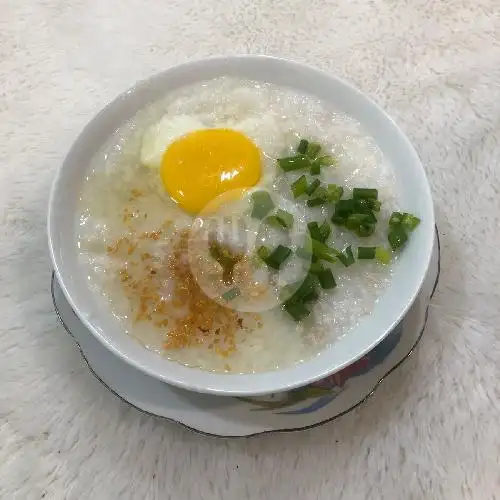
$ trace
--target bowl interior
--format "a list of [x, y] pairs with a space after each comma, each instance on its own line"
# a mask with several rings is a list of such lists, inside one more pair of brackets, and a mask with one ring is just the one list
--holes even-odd
[[[159, 379], [187, 389], [227, 395], [265, 394], [293, 388], [324, 377], [355, 361], [382, 340], [398, 322], [416, 297], [424, 278], [430, 259], [434, 235], [434, 214], [429, 186], [422, 166], [411, 144], [394, 122], [371, 100], [344, 81], [309, 66], [281, 59], [259, 56], [241, 56], [194, 61], [168, 70], [140, 83], [120, 96], [100, 112], [85, 128], [72, 147], [56, 177], [50, 199], [48, 224], [49, 244], [54, 267], [63, 291], [75, 311], [86, 326], [105, 346], [137, 368]], [[199, 81], [213, 78], [228, 75], [270, 82], [316, 96], [325, 103], [354, 117], [377, 142], [383, 153], [393, 167], [405, 210], [421, 215], [422, 222], [409, 244], [396, 263], [392, 282], [371, 315], [363, 319], [359, 325], [316, 357], [299, 365], [273, 372], [239, 375], [209, 373], [168, 361], [147, 350], [121, 331], [112, 316], [88, 289], [85, 277], [78, 265], [75, 243], [75, 212], [86, 169], [94, 155], [120, 125], [149, 103], [161, 98], [169, 91]]]

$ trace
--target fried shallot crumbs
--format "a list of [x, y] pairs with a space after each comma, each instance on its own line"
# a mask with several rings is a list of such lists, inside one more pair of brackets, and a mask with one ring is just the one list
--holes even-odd
[[[108, 255], [116, 254], [123, 246], [126, 256], [130, 256], [118, 272], [119, 279], [131, 306], [136, 321], [150, 321], [158, 328], [165, 339], [163, 347], [167, 350], [203, 345], [224, 358], [237, 350], [235, 333], [244, 328], [244, 320], [241, 314], [216, 302], [205, 294], [196, 281], [187, 258], [189, 234], [188, 230], [181, 232], [169, 255], [161, 260], [149, 253], [140, 250], [140, 239], [158, 240], [162, 234], [162, 230], [139, 234], [135, 239], [128, 237], [122, 238], [108, 247]], [[167, 295], [163, 287], [166, 280], [171, 286]], [[133, 258], [137, 263], [135, 267], [130, 264]]]

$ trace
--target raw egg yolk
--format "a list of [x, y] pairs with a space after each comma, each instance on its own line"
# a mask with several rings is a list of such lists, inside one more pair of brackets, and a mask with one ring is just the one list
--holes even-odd
[[253, 142], [242, 133], [231, 129], [202, 129], [187, 134], [172, 142], [163, 155], [160, 171], [161, 178], [165, 188], [174, 201], [183, 209], [192, 214], [198, 214], [211, 202], [219, 196], [234, 190], [240, 190], [252, 187], [258, 182], [261, 176], [261, 158], [259, 149]]

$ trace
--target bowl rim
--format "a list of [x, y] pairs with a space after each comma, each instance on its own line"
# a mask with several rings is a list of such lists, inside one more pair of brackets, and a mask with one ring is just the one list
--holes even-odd
[[[342, 78], [307, 64], [284, 58], [264, 55], [232, 55], [230, 56], [217, 56], [194, 60], [170, 67], [145, 79], [139, 81], [116, 97], [103, 108], [90, 120], [77, 137], [62, 163], [57, 170], [50, 193], [47, 220], [47, 230], [49, 251], [55, 274], [65, 296], [75, 313], [85, 326], [106, 348], [137, 369], [148, 375], [180, 388], [197, 392], [229, 396], [263, 395], [289, 390], [309, 384], [322, 379], [338, 371], [355, 362], [382, 341], [404, 316], [414, 301], [424, 281], [431, 258], [434, 239], [435, 216], [430, 187], [422, 164], [413, 146], [405, 134], [395, 122], [375, 101]], [[424, 196], [428, 204], [426, 216], [431, 218], [426, 225], [432, 229], [425, 239], [425, 245], [419, 276], [404, 303], [393, 319], [384, 326], [383, 331], [369, 342], [364, 343], [357, 351], [341, 362], [328, 366], [324, 359], [319, 370], [306, 374], [292, 376], [294, 372], [298, 374], [302, 372], [299, 368], [312, 365], [320, 356], [309, 359], [299, 364], [273, 371], [252, 374], [210, 373], [197, 368], [187, 367], [165, 359], [165, 366], [176, 366], [171, 371], [165, 370], [161, 372], [152, 368], [129, 353], [124, 352], [110, 341], [105, 334], [99, 331], [75, 301], [66, 277], [66, 272], [56, 245], [54, 235], [57, 213], [55, 201], [59, 191], [64, 188], [62, 182], [65, 166], [70, 163], [77, 144], [81, 142], [99, 120], [126, 102], [127, 97], [140, 90], [144, 91], [156, 81], [176, 72], [193, 71], [206, 65], [231, 64], [244, 64], [250, 61], [263, 61], [267, 64], [283, 65], [295, 70], [308, 73], [312, 79], [316, 75], [336, 82], [358, 98], [392, 128], [392, 132], [397, 135], [413, 164], [419, 169], [424, 181]], [[333, 347], [322, 350], [323, 354]], [[138, 343], [141, 350], [147, 350]], [[201, 81], [207, 78], [200, 78], [195, 81]], [[285, 374], [289, 377], [276, 376]], [[182, 374], [175, 375], [176, 370]]]

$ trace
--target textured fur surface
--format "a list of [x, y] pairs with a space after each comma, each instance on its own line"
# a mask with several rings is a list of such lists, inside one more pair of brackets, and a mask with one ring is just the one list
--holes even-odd
[[[138, 0], [0, 0], [0, 499], [62, 499], [274, 499], [395, 499], [499, 499], [500, 495], [500, 256], [498, 245], [500, 218], [500, 9], [499, 0], [300, 0], [153, 0], [146, 2]], [[228, 441], [202, 437], [129, 408], [100, 385], [86, 369], [72, 341], [55, 320], [49, 291], [50, 265], [46, 247], [45, 224], [47, 199], [53, 174], [81, 128], [104, 104], [137, 80], [187, 59], [230, 53], [267, 53], [313, 63], [353, 82], [389, 111], [412, 139], [426, 167], [432, 185], [442, 240], [442, 277], [430, 314], [426, 336], [414, 356], [361, 408], [334, 422], [304, 433]]]

